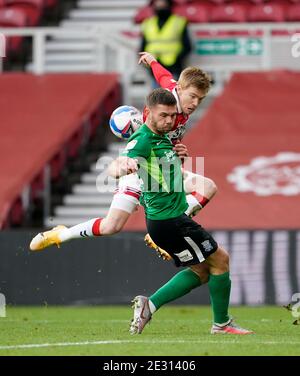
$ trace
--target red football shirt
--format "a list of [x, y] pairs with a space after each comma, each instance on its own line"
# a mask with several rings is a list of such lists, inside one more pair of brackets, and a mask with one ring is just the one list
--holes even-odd
[[[156, 61], [151, 63], [151, 68], [153, 72], [155, 78], [157, 82], [161, 87], [166, 89], [172, 92], [176, 99], [177, 103], [177, 115], [175, 120], [175, 124], [172, 130], [168, 135], [170, 139], [173, 144], [179, 143], [182, 139], [186, 130], [185, 126], [190, 116], [183, 114], [181, 108], [180, 103], [177, 91], [177, 82], [173, 78], [172, 74], [166, 69]], [[145, 121], [145, 114], [142, 115]]]

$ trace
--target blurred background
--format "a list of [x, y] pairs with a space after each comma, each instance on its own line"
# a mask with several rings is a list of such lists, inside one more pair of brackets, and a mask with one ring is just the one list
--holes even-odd
[[[0, 0], [0, 54], [2, 51], [0, 84], [0, 293], [5, 294], [7, 304], [20, 305], [63, 304], [70, 305], [128, 303], [135, 294], [146, 295], [154, 291], [176, 271], [171, 263], [162, 261], [143, 244], [145, 225], [143, 211], [139, 210], [129, 220], [124, 231], [112, 237], [72, 241], [57, 249], [53, 247], [39, 253], [30, 253], [28, 247], [31, 238], [39, 231], [60, 224], [70, 226], [107, 213], [113, 193], [98, 192], [95, 181], [104, 168], [96, 161], [105, 156], [116, 157], [124, 144], [111, 133], [108, 124], [109, 115], [118, 105], [127, 104], [142, 109], [145, 97], [151, 89], [151, 77], [145, 68], [137, 65], [142, 40], [141, 25], [154, 14], [152, 3], [144, 0]], [[191, 45], [181, 64], [198, 66], [209, 72], [213, 81], [211, 92], [192, 117], [185, 141], [191, 156], [204, 158], [205, 175], [213, 179], [218, 187], [217, 195], [195, 219], [212, 232], [219, 243], [229, 250], [231, 257], [232, 292], [231, 303], [239, 305], [287, 304], [300, 287], [300, 1], [293, 0], [174, 0], [172, 12], [188, 20], [187, 33]], [[208, 304], [209, 300], [206, 288], [200, 288], [177, 302], [181, 303]]]

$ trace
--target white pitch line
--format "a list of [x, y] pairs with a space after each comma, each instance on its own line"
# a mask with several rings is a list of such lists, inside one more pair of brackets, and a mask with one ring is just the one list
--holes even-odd
[[[130, 343], [135, 344], [135, 343], [142, 344], [140, 343], [149, 344], [159, 344], [172, 343], [176, 344], [181, 343], [199, 343], [203, 344], [203, 340], [141, 340], [104, 340], [100, 341], [94, 341], [72, 342], [44, 343], [40, 344], [28, 344], [16, 345], [0, 346], [0, 350], [28, 349], [33, 348], [59, 347], [76, 346], [100, 345], [117, 344], [126, 344]], [[260, 341], [259, 344], [270, 345], [278, 345], [282, 344], [287, 345], [300, 345], [300, 341], [292, 341], [288, 342], [284, 341]], [[209, 340], [205, 340], [206, 344], [243, 344], [253, 344], [252, 342], [242, 343], [236, 340], [232, 341]]]

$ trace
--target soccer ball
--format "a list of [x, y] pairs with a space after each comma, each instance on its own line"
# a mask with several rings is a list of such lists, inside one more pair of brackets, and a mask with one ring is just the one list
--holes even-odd
[[133, 106], [123, 105], [114, 110], [110, 118], [109, 123], [111, 130], [116, 136], [120, 138], [127, 139], [143, 124], [143, 118], [141, 112]]

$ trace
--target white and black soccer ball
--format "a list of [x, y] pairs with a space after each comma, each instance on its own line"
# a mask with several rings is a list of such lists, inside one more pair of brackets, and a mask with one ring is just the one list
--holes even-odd
[[110, 127], [112, 132], [119, 138], [128, 139], [143, 123], [143, 117], [141, 112], [133, 106], [124, 105], [115, 109], [111, 115], [109, 122]]

